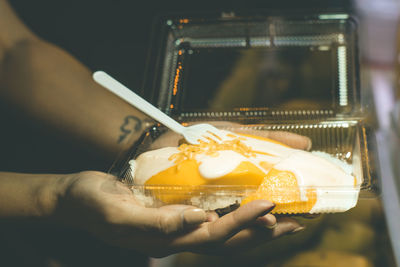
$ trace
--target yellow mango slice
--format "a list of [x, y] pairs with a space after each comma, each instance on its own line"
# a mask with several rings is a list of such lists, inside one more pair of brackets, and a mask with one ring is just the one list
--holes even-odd
[[317, 198], [315, 189], [305, 189], [305, 195], [307, 200], [302, 200], [300, 190], [294, 173], [287, 171], [283, 171], [272, 169], [271, 170], [264, 179], [256, 192], [243, 199], [241, 206], [253, 200], [260, 199], [271, 200], [276, 206], [272, 212], [277, 214], [284, 213], [308, 213], [316, 203]]
[[264, 178], [265, 173], [252, 163], [247, 161], [243, 161], [234, 170], [226, 175], [216, 179], [209, 179], [207, 184], [222, 185], [260, 185]]
[[199, 171], [199, 165], [196, 160], [189, 159], [183, 161], [151, 177], [145, 184], [148, 185], [171, 185], [170, 191], [166, 186], [163, 190], [155, 191], [153, 192], [157, 198], [167, 204], [182, 203], [192, 197], [196, 186], [203, 185], [258, 185], [263, 181], [265, 174], [262, 170], [250, 162], [242, 162], [231, 172], [219, 178], [213, 179], [209, 179], [202, 177]]

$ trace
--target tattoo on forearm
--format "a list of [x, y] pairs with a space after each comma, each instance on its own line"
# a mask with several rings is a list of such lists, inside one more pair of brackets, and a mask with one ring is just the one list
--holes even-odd
[[121, 132], [122, 132], [120, 136], [119, 135], [118, 143], [120, 143], [124, 140], [125, 140], [127, 136], [133, 132], [137, 132], [141, 130], [142, 128], [142, 121], [138, 118], [134, 116], [130, 115], [129, 115], [127, 116], [126, 116], [123, 123], [120, 128]]

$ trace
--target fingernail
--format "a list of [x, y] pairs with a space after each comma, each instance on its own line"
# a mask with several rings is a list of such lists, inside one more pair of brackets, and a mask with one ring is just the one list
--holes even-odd
[[183, 220], [185, 224], [192, 225], [203, 223], [207, 218], [206, 212], [204, 210], [200, 209], [186, 209], [188, 210], [184, 210], [182, 214]]
[[273, 203], [272, 202], [272, 206], [267, 209], [263, 214], [264, 215], [268, 214], [277, 206]]
[[290, 234], [295, 234], [304, 230], [306, 228], [304, 226], [300, 226], [296, 228], [290, 232], [287, 233], [289, 234], [292, 235]]

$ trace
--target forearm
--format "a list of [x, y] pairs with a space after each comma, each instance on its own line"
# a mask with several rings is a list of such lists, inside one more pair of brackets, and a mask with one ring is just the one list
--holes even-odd
[[88, 150], [96, 154], [105, 154], [112, 160], [121, 149], [129, 147], [128, 140], [131, 143], [139, 137], [146, 127], [153, 123], [146, 116], [93, 81], [90, 70], [68, 53], [62, 49], [38, 38], [20, 21], [5, 0], [0, 0], [0, 104], [6, 104], [17, 110], [15, 112], [26, 114], [26, 119], [36, 122], [41, 126], [51, 130]]
[[3, 69], [2, 81], [3, 87], [0, 96], [7, 101], [30, 116], [29, 118], [44, 124], [75, 141], [83, 144], [89, 149], [95, 149], [96, 153], [107, 153], [114, 156], [121, 148], [125, 147], [128, 140], [135, 140], [144, 131], [150, 120], [144, 115], [94, 82], [91, 77], [91, 72], [74, 58], [64, 51], [55, 46], [40, 40], [28, 40], [17, 45], [9, 51]]
[[0, 0], [0, 41], [6, 49], [11, 47], [20, 41], [29, 38], [36, 38], [34, 34], [25, 26], [23, 22], [19, 19], [6, 0]]
[[56, 207], [58, 200], [63, 193], [65, 188], [64, 184], [66, 180], [67, 175], [34, 174], [25, 174], [4, 172], [0, 172], [0, 219], [11, 219], [15, 220], [36, 219], [50, 219]]

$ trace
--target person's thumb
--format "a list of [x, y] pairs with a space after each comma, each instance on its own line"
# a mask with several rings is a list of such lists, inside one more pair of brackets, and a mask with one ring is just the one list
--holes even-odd
[[190, 228], [199, 225], [207, 220], [207, 213], [203, 210], [195, 207], [182, 205], [168, 205], [170, 206], [165, 206], [158, 209], [156, 217], [156, 223], [159, 229], [163, 233], [168, 234], [180, 231], [181, 230]]

